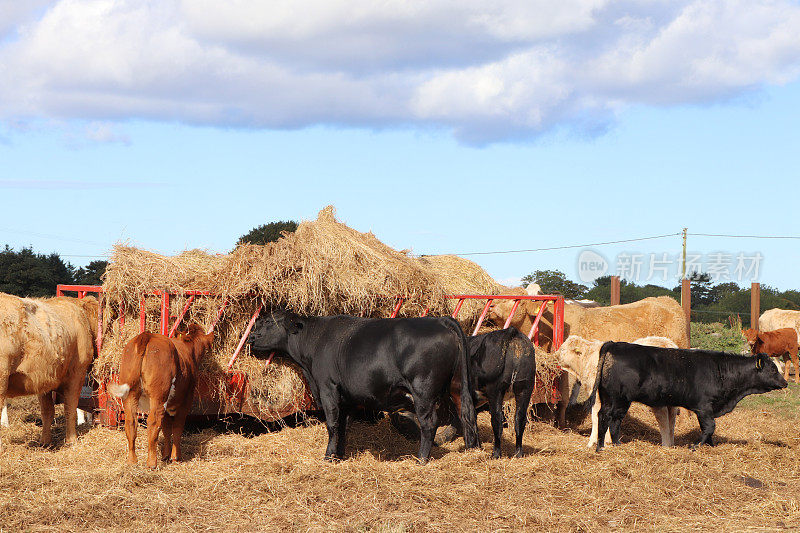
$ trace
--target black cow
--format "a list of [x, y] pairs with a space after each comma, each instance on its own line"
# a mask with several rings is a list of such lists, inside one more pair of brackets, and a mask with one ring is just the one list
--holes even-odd
[[522, 457], [522, 439], [527, 419], [527, 413], [536, 380], [536, 367], [534, 346], [529, 339], [513, 326], [506, 329], [475, 336], [469, 338], [469, 350], [477, 392], [485, 394], [489, 404], [494, 439], [493, 458], [499, 458], [501, 454], [501, 439], [503, 428], [503, 402], [510, 388], [513, 392], [516, 404], [515, 417], [515, 426], [516, 440], [515, 457]]
[[369, 319], [347, 316], [301, 317], [287, 310], [274, 310], [259, 317], [248, 339], [253, 349], [260, 352], [276, 351], [287, 355], [300, 366], [316, 402], [324, 410], [329, 437], [325, 458], [331, 460], [344, 457], [348, 412], [359, 405], [369, 409], [390, 410], [413, 406], [421, 425], [422, 436], [418, 455], [420, 462], [425, 463], [429, 457], [437, 424], [436, 409], [448, 395], [454, 377], [458, 376], [467, 391], [454, 400], [459, 403], [467, 448], [477, 447], [477, 428], [472, 377], [467, 360], [467, 339], [457, 322], [451, 318], [433, 318]]
[[[469, 338], [469, 351], [478, 404], [488, 402], [494, 437], [493, 458], [499, 458], [501, 454], [501, 440], [503, 428], [503, 403], [509, 392], [513, 392], [516, 404], [515, 419], [516, 447], [515, 456], [522, 457], [522, 439], [527, 420], [527, 412], [535, 385], [536, 375], [535, 350], [530, 340], [516, 329], [512, 327], [475, 336]], [[419, 438], [417, 423], [412, 414], [407, 412], [393, 414], [391, 421], [401, 433], [409, 438]], [[454, 409], [445, 407], [438, 412], [440, 419], [450, 420], [450, 427], [442, 433], [445, 442], [462, 432], [457, 417], [450, 416]]]
[[[749, 394], [762, 393], [786, 387], [787, 383], [770, 359], [765, 354], [753, 357], [714, 351], [662, 348], [619, 342], [607, 342], [601, 347], [596, 379], [590, 402], [599, 394], [602, 405], [599, 415], [598, 435], [604, 435], [610, 427], [612, 441], [618, 445], [620, 441], [620, 425], [632, 402], [636, 401], [652, 407], [679, 406], [695, 412], [701, 429], [699, 444], [713, 445], [712, 436], [715, 429], [715, 419], [732, 411], [739, 401]], [[603, 449], [604, 439], [598, 438], [597, 452]]]

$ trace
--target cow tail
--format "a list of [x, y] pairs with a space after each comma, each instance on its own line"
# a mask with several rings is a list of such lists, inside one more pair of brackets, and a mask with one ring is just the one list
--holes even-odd
[[602, 369], [605, 363], [606, 355], [613, 343], [612, 341], [607, 341], [601, 346], [595, 381], [588, 403], [589, 410], [593, 407], [596, 400], [597, 392], [600, 384], [602, 373]]
[[461, 376], [461, 411], [460, 415], [462, 423], [464, 439], [466, 448], [474, 448], [479, 446], [478, 439], [477, 418], [475, 404], [475, 383], [473, 379], [469, 353], [469, 341], [466, 335], [456, 320], [452, 318], [449, 322], [452, 329], [456, 331], [462, 348], [460, 356]]
[[125, 399], [130, 391], [140, 381], [142, 364], [146, 348], [151, 336], [149, 332], [144, 332], [125, 345], [122, 355], [119, 374], [120, 378], [120, 384], [112, 383], [108, 385], [109, 392], [116, 397], [121, 399]]

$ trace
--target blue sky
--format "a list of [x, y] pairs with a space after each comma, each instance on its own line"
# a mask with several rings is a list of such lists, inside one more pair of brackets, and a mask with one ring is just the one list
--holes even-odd
[[[728, 3], [664, 2], [658, 6], [623, 2], [578, 2], [552, 13], [549, 25], [525, 11], [527, 3], [503, 2], [491, 13], [466, 12], [450, 2], [429, 2], [410, 15], [391, 1], [380, 10], [367, 2], [355, 23], [330, 1], [305, 23], [290, 5], [275, 1], [268, 17], [253, 3], [241, 0], [211, 17], [190, 2], [33, 2], [31, 11], [0, 0], [0, 230], [4, 244], [60, 254], [77, 266], [101, 257], [119, 240], [171, 255], [189, 247], [227, 252], [239, 236], [258, 224], [280, 219], [311, 220], [323, 206], [334, 204], [340, 220], [361, 231], [372, 231], [387, 244], [419, 254], [500, 251], [572, 245], [681, 232], [796, 236], [800, 107], [800, 7], [794, 2], [760, 2], [742, 19]], [[689, 235], [689, 249], [698, 253], [763, 254], [759, 281], [781, 288], [800, 288], [798, 240], [725, 239]], [[498, 280], [510, 282], [536, 269], [560, 269], [576, 280], [578, 249], [470, 256]], [[679, 253], [680, 237], [595, 247], [614, 266], [618, 254]], [[144, 52], [132, 55], [131, 45], [153, 46], [159, 44], [156, 60]], [[133, 31], [152, 19], [154, 29]], [[672, 287], [675, 280], [652, 280]]]

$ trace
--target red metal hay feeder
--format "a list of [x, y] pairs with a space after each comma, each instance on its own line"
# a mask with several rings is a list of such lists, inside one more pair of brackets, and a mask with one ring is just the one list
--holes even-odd
[[[199, 378], [192, 411], [193, 415], [216, 416], [235, 413], [250, 415], [266, 420], [276, 420], [315, 407], [307, 393], [299, 408], [290, 407], [283, 411], [266, 415], [251, 402], [248, 375], [232, 368], [261, 310], [259, 305], [249, 321], [237, 346], [228, 363], [224, 379], [224, 393], [219, 394], [219, 383], [209, 376], [201, 374]], [[472, 335], [477, 334], [494, 300], [510, 300], [514, 302], [511, 313], [504, 326], [508, 328], [521, 300], [542, 301], [528, 336], [538, 347], [539, 322], [548, 303], [553, 302], [553, 350], [558, 349], [563, 342], [564, 328], [564, 297], [559, 295], [447, 295], [448, 299], [458, 300], [452, 317], [457, 316], [466, 300], [487, 300]], [[91, 382], [83, 389], [79, 404], [80, 409], [93, 412], [100, 424], [115, 427], [124, 422], [122, 403], [107, 392], [107, 382]], [[182, 291], [180, 296], [189, 296], [183, 310], [176, 316], [170, 316], [170, 297], [180, 294], [162, 291], [152, 291], [145, 296], [160, 298], [159, 333], [172, 337], [192, 304], [200, 297], [214, 297], [209, 291]], [[100, 303], [96, 344], [99, 352], [103, 342], [103, 287], [95, 285], [57, 285], [57, 296], [63, 296], [67, 292], [75, 292], [80, 299], [91, 293], [96, 294]], [[540, 403], [556, 403], [559, 398], [556, 380], [548, 402], [546, 391], [541, 391], [541, 384], [537, 384], [538, 393], [533, 393]], [[140, 333], [146, 328], [146, 310], [144, 297], [139, 304]], [[208, 332], [214, 330], [229, 302], [225, 300]], [[404, 304], [405, 297], [397, 297], [397, 303], [389, 318], [395, 318]], [[121, 326], [126, 318], [121, 308], [119, 319]], [[421, 315], [427, 315], [427, 308]], [[272, 356], [265, 363], [270, 364]]]

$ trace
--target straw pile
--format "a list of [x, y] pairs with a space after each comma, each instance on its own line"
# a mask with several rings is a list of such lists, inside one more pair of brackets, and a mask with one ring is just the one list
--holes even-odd
[[[159, 298], [145, 295], [154, 291], [167, 291], [180, 294], [190, 290], [211, 291], [215, 297], [198, 297], [190, 308], [183, 323], [195, 322], [210, 328], [225, 299], [229, 304], [215, 330], [216, 337], [212, 352], [202, 363], [202, 372], [219, 376], [222, 391], [222, 376], [249, 319], [259, 305], [285, 307], [306, 315], [326, 315], [345, 314], [370, 317], [389, 317], [399, 294], [406, 299], [399, 316], [419, 316], [427, 308], [432, 316], [448, 312], [443, 289], [434, 277], [404, 251], [397, 251], [380, 242], [372, 233], [360, 233], [335, 220], [334, 209], [330, 206], [321, 211], [316, 221], [302, 222], [295, 232], [265, 246], [242, 245], [226, 256], [193, 249], [171, 258], [125, 245], [115, 246], [104, 280], [106, 303], [105, 344], [94, 367], [95, 376], [103, 379], [118, 367], [122, 349], [127, 341], [138, 333], [139, 302], [144, 296], [147, 310], [147, 331], [159, 331]], [[274, 414], [299, 403], [305, 389], [301, 376], [293, 369], [277, 359], [267, 369], [244, 348], [232, 369], [246, 372], [250, 378], [251, 398], [257, 399], [261, 409]], [[170, 316], [178, 316], [186, 303], [188, 296], [171, 297]], [[122, 327], [115, 319], [123, 309], [127, 320]]]
[[[506, 294], [519, 293], [522, 289], [511, 289], [497, 283], [489, 274], [473, 261], [452, 255], [442, 255], [438, 256], [422, 256], [418, 258], [420, 266], [434, 277], [436, 281], [448, 295], [471, 294], [479, 295], [488, 294]], [[471, 329], [476, 323], [486, 303], [484, 300], [465, 300], [457, 318], [464, 328]], [[453, 312], [458, 300], [447, 300], [449, 315]]]
[[[62, 407], [57, 407], [56, 450], [42, 450], [34, 444], [40, 433], [36, 400], [31, 398], [27, 412], [19, 412], [19, 399], [11, 401], [11, 428], [3, 431], [4, 450], [0, 457], [0, 529], [11, 531], [205, 531], [212, 530], [261, 531], [272, 528], [287, 531], [570, 531], [645, 530], [674, 531], [771, 531], [796, 528], [800, 521], [800, 451], [798, 402], [800, 388], [792, 383], [791, 390], [770, 392], [762, 405], [741, 406], [717, 420], [716, 445], [692, 451], [687, 446], [698, 438], [697, 421], [688, 416], [678, 416], [675, 449], [662, 449], [656, 423], [648, 409], [635, 404], [622, 426], [623, 445], [598, 454], [586, 450], [589, 420], [574, 432], [562, 432], [545, 423], [531, 422], [525, 430], [522, 459], [508, 459], [515, 447], [512, 427], [503, 430], [503, 459], [491, 460], [491, 431], [488, 413], [479, 415], [479, 431], [484, 450], [464, 452], [461, 439], [433, 450], [432, 461], [420, 467], [412, 457], [418, 445], [397, 436], [385, 419], [375, 425], [353, 422], [348, 431], [347, 460], [330, 464], [321, 458], [328, 438], [324, 424], [314, 424], [251, 437], [209, 429], [188, 431], [183, 440], [187, 462], [163, 466], [153, 473], [143, 466], [147, 434], [137, 439], [138, 467], [125, 467], [125, 433], [100, 427], [82, 431], [76, 446], [63, 446]], [[779, 413], [776, 406], [784, 403], [794, 409]]]

